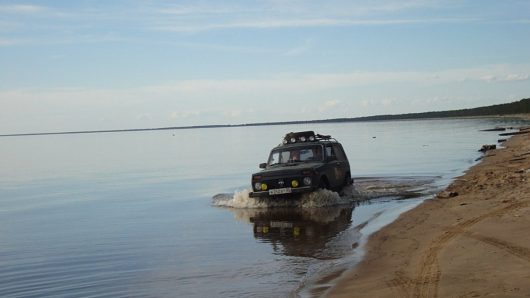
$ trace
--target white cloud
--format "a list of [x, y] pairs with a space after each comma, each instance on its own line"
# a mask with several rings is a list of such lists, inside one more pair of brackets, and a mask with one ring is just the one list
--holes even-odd
[[[268, 29], [367, 26], [380, 26], [406, 24], [447, 23], [477, 21], [472, 18], [458, 18], [446, 17], [432, 18], [407, 17], [396, 13], [419, 8], [432, 9], [436, 7], [432, 1], [380, 1], [364, 3], [337, 0], [324, 3], [317, 2], [283, 1], [265, 1], [257, 4], [237, 3], [209, 3], [169, 6], [155, 2], [114, 8], [112, 11], [98, 8], [80, 6], [74, 9], [68, 9], [25, 4], [13, 5], [0, 5], [0, 12], [15, 14], [40, 14], [48, 23], [44, 26], [51, 26], [57, 34], [56, 43], [65, 39], [68, 43], [97, 42], [106, 42], [108, 37], [98, 37], [108, 32], [108, 28], [116, 28], [115, 35], [111, 41], [124, 41], [120, 36], [131, 36], [120, 28], [146, 29], [187, 34], [194, 34], [218, 30], [245, 29]], [[38, 31], [42, 29], [43, 22], [23, 22], [21, 28]], [[285, 55], [295, 55], [307, 50], [307, 45], [286, 51]], [[102, 30], [91, 37], [82, 36], [88, 28]], [[33, 43], [47, 43], [36, 35]], [[117, 28], [116, 23], [122, 25]]]
[[376, 14], [387, 14], [400, 12], [413, 9], [424, 8], [434, 8], [438, 6], [436, 1], [411, 0], [393, 1], [395, 0], [372, 1], [364, 3], [357, 1], [330, 0], [325, 2], [317, 1], [283, 1], [268, 0], [262, 2], [247, 4], [245, 2], [231, 3], [229, 1], [209, 3], [196, 3], [189, 5], [176, 5], [160, 7], [154, 10], [158, 13], [181, 16], [214, 15], [227, 15], [234, 16], [247, 15], [255, 13], [268, 16], [279, 15], [302, 16], [310, 17], [328, 15], [345, 16], [368, 16]]
[[363, 26], [374, 26], [395, 25], [433, 23], [454, 23], [475, 21], [476, 19], [443, 18], [433, 19], [356, 19], [330, 18], [309, 18], [305, 19], [287, 18], [270, 18], [272, 19], [231, 21], [221, 22], [212, 22], [208, 24], [200, 23], [193, 24], [187, 23], [170, 24], [155, 26], [154, 30], [184, 33], [194, 33], [217, 30], [228, 29], [266, 29], [289, 28], [328, 27]]
[[6, 39], [0, 39], [0, 46], [10, 46], [16, 44], [16, 42], [12, 40]]
[[136, 117], [137, 120], [151, 120], [153, 118], [151, 114], [149, 113], [139, 113]]
[[420, 9], [428, 11], [436, 11], [448, 6], [445, 2], [441, 5], [436, 1], [411, 0], [407, 1], [355, 1], [331, 0], [326, 2], [316, 1], [265, 1], [257, 3], [248, 4], [244, 2], [232, 3], [228, 2], [218, 3], [168, 6], [155, 8], [151, 10], [156, 17], [156, 23], [151, 27], [155, 30], [183, 33], [197, 33], [216, 30], [241, 29], [268, 29], [291, 28], [336, 27], [357, 26], [377, 26], [407, 24], [474, 22], [480, 19], [472, 17], [455, 17], [451, 14], [438, 13], [439, 17], [435, 18], [407, 17], [406, 12]]
[[328, 108], [332, 108], [337, 106], [338, 104], [339, 106], [340, 101], [336, 100], [329, 100], [325, 102], [324, 106], [326, 106]]
[[491, 82], [495, 81], [496, 79], [497, 78], [493, 75], [484, 75], [486, 76], [482, 76], [480, 79], [484, 81]]
[[42, 6], [26, 4], [14, 4], [10, 5], [0, 5], [0, 13], [24, 14], [29, 14], [38, 13], [46, 10], [46, 8]]
[[4, 20], [0, 20], [0, 32], [10, 32], [16, 29], [21, 27], [22, 25], [19, 21], [11, 20], [10, 21]]
[[201, 115], [201, 112], [197, 110], [181, 110], [177, 111], [174, 111], [170, 113], [170, 117], [173, 121], [174, 120], [188, 119], [192, 117], [196, 117]]
[[530, 78], [529, 74], [491, 74], [483, 76], [479, 79], [492, 83], [493, 82], [504, 82], [523, 81], [527, 80]]
[[371, 102], [371, 100], [364, 99], [360, 101], [360, 106], [364, 108], [366, 108], [370, 106]]
[[[435, 109], [460, 108], [459, 103], [463, 100], [448, 100], [456, 98], [474, 98], [474, 102], [465, 104], [477, 106], [486, 93], [490, 104], [493, 99], [505, 100], [506, 89], [512, 90], [510, 83], [516, 84], [520, 81], [529, 79], [530, 65], [493, 65], [478, 68], [456, 69], [433, 72], [364, 72], [297, 74], [282, 74], [263, 79], [235, 79], [185, 80], [155, 85], [105, 89], [75, 88], [21, 89], [0, 90], [0, 126], [5, 133], [21, 131], [56, 130], [74, 125], [73, 129], [100, 129], [133, 127], [140, 119], [143, 126], [151, 127], [181, 125], [195, 125], [217, 123], [238, 123], [363, 116], [384, 113], [414, 112]], [[528, 88], [519, 89], [518, 94], [523, 94]], [[429, 98], [437, 99], [429, 103]], [[476, 84], [483, 84], [479, 89]]]
[[224, 114], [230, 118], [236, 118], [240, 117], [243, 113], [243, 111], [239, 109], [233, 109], [235, 110], [230, 110], [225, 112]]
[[381, 100], [381, 104], [382, 106], [387, 107], [394, 105], [396, 101], [394, 98], [386, 98]]
[[321, 113], [326, 113], [334, 110], [339, 107], [340, 103], [340, 101], [338, 100], [332, 99], [334, 100], [328, 100], [318, 107], [318, 111]]
[[310, 41], [306, 41], [304, 44], [293, 48], [289, 49], [282, 54], [285, 56], [297, 56], [304, 53], [309, 51], [310, 50], [312, 46], [312, 42]]
[[157, 85], [142, 87], [144, 93], [166, 94], [205, 95], [212, 96], [223, 94], [227, 96], [236, 94], [287, 93], [305, 93], [310, 91], [325, 90], [346, 87], [354, 87], [387, 84], [418, 84], [428, 86], [459, 82], [479, 81], [498, 82], [529, 80], [528, 74], [517, 74], [516, 70], [530, 71], [530, 65], [492, 65], [476, 68], [454, 69], [432, 72], [406, 71], [385, 72], [381, 71], [363, 72], [359, 71], [346, 73], [328, 73], [279, 75], [263, 79], [238, 79], [196, 80], [184, 80]]
[[[125, 89], [53, 88], [41, 89], [0, 90], [0, 102], [10, 98], [17, 99], [30, 98], [35, 94], [44, 99], [61, 98], [65, 100], [80, 97], [91, 102], [103, 102], [110, 98], [134, 98], [151, 97], [188, 98], [185, 96], [203, 96], [214, 101], [222, 96], [226, 97], [237, 95], [281, 94], [285, 92], [292, 94], [306, 94], [310, 92], [330, 90], [346, 87], [381, 86], [381, 84], [408, 84], [430, 86], [472, 81], [481, 82], [505, 82], [522, 81], [530, 79], [530, 65], [492, 65], [475, 68], [453, 69], [438, 71], [358, 71], [342, 73], [286, 74], [280, 74], [261, 79], [210, 79], [182, 80], [151, 85], [133, 87]], [[340, 99], [333, 98], [324, 104], [329, 107], [340, 105]]]
[[521, 81], [528, 80], [529, 78], [529, 74], [508, 74], [504, 79], [504, 81]]
[[512, 21], [512, 23], [521, 24], [530, 24], [530, 19], [522, 19], [518, 20]]
[[259, 12], [259, 10], [253, 9], [244, 9], [239, 6], [235, 5], [226, 5], [213, 4], [205, 5], [196, 4], [192, 5], [177, 5], [158, 8], [153, 10], [157, 13], [169, 15], [181, 16], [214, 15], [231, 15], [244, 13]]

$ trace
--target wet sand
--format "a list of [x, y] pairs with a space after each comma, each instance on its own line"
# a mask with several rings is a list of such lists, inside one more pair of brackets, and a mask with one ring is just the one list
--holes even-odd
[[480, 297], [484, 296], [505, 297], [530, 297], [530, 133], [512, 136], [506, 143], [504, 148], [486, 152], [484, 159], [451, 184], [447, 189], [436, 198], [426, 201], [414, 209], [403, 214], [394, 222], [371, 236], [367, 245], [365, 258], [355, 269], [346, 273], [328, 293], [329, 297]]

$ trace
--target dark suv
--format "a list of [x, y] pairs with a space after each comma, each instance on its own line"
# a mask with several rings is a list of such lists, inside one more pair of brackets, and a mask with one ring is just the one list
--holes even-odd
[[280, 145], [272, 149], [267, 163], [263, 163], [259, 165], [263, 170], [252, 175], [252, 188], [251, 197], [261, 197], [285, 195], [296, 193], [310, 192], [322, 188], [339, 191], [345, 186], [352, 183], [350, 167], [348, 160], [341, 144], [330, 136], [315, 134], [312, 130], [302, 132], [292, 132], [287, 134]]

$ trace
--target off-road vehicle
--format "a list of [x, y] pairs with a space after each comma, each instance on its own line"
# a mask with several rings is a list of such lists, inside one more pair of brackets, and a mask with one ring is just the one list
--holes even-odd
[[272, 149], [267, 162], [259, 165], [263, 170], [252, 175], [252, 188], [251, 197], [263, 197], [280, 196], [313, 191], [321, 188], [339, 191], [344, 187], [352, 183], [350, 167], [348, 160], [341, 144], [335, 139], [328, 135], [315, 134], [312, 130], [311, 131], [293, 132], [286, 134], [281, 144]]

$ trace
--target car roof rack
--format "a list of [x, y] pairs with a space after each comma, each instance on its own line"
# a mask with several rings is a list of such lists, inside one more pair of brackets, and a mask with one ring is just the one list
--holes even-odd
[[337, 140], [333, 138], [329, 135], [315, 134], [314, 131], [303, 131], [301, 132], [291, 132], [286, 134], [281, 143], [280, 146], [298, 143], [302, 143], [320, 141], [325, 141], [338, 142]]

